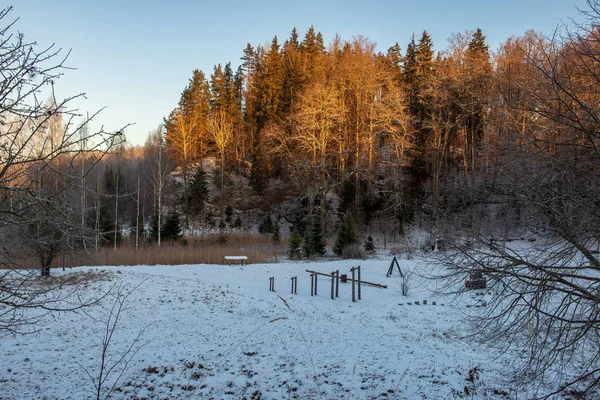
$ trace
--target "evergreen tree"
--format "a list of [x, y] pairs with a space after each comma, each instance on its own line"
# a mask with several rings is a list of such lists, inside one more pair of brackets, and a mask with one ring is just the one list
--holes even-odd
[[[102, 245], [112, 245], [114, 240], [114, 234], [115, 230], [114, 217], [112, 212], [110, 212], [110, 205], [107, 205], [106, 202], [101, 202], [99, 207], [98, 214], [98, 230], [100, 237], [102, 240]], [[87, 220], [89, 224], [96, 224], [96, 216], [91, 214]], [[120, 244], [122, 237], [121, 232], [117, 229], [117, 244]]]
[[243, 51], [243, 55], [240, 59], [243, 61], [241, 66], [244, 70], [247, 77], [252, 77], [254, 73], [255, 69], [256, 52], [252, 45], [249, 42], [246, 47]]
[[280, 229], [279, 222], [277, 221], [275, 221], [273, 225], [272, 234], [272, 241], [275, 243], [279, 243], [280, 241]]
[[161, 239], [166, 240], [176, 240], [180, 238], [182, 234], [182, 231], [180, 215], [174, 211], [169, 212], [164, 220], [164, 223], [161, 229]]
[[367, 239], [364, 246], [366, 252], [371, 254], [375, 253], [375, 247], [373, 239], [371, 235], [370, 234], [367, 238]]
[[433, 72], [434, 70], [434, 58], [433, 45], [431, 37], [426, 31], [423, 31], [422, 35], [418, 43], [416, 51], [416, 58], [417, 62], [416, 69], [416, 75], [420, 85], [428, 85], [427, 81]]
[[308, 226], [305, 229], [303, 240], [303, 245], [302, 249], [303, 251], [303, 255], [308, 259], [312, 258], [313, 254], [314, 254], [311, 237], [312, 228], [312, 224]]
[[310, 235], [311, 253], [317, 256], [324, 256], [326, 253], [326, 245], [325, 236], [323, 230], [322, 223], [319, 212], [315, 212], [313, 216], [311, 227]]
[[150, 222], [150, 230], [149, 235], [152, 240], [158, 240], [158, 233], [159, 229], [161, 234], [161, 241], [168, 240], [175, 240], [179, 239], [182, 235], [182, 229], [181, 218], [179, 214], [175, 211], [171, 211], [165, 216], [163, 215], [161, 219], [163, 225], [159, 228], [158, 225], [158, 218], [157, 214], [153, 215]]
[[296, 49], [299, 49], [300, 45], [298, 39], [299, 38], [296, 27], [294, 27], [291, 33], [290, 37], [289, 42], [292, 47]]
[[259, 233], [265, 234], [269, 234], [273, 233], [273, 229], [274, 227], [273, 222], [270, 215], [267, 215], [263, 220], [259, 226], [258, 231], [259, 229]]
[[261, 126], [269, 120], [280, 121], [283, 117], [280, 105], [283, 93], [284, 75], [283, 61], [277, 37], [276, 35], [272, 40], [270, 48], [266, 55], [263, 73], [259, 82], [258, 81], [260, 98], [259, 103], [260, 107], [259, 109], [262, 122]]
[[210, 85], [210, 91], [211, 95], [210, 102], [211, 109], [215, 110], [220, 108], [225, 107], [226, 95], [225, 80], [225, 76], [221, 64], [219, 64], [214, 66], [214, 70], [211, 76]]
[[338, 232], [338, 236], [335, 244], [333, 249], [336, 255], [341, 256], [345, 247], [357, 243], [357, 234], [355, 226], [354, 221], [350, 213], [346, 213], [343, 218]]
[[393, 74], [395, 82], [399, 84], [403, 81], [402, 72], [402, 59], [401, 50], [399, 45], [396, 41], [395, 45], [389, 48], [386, 55], [385, 60]]
[[264, 145], [262, 141], [260, 133], [255, 134], [253, 149], [251, 156], [250, 182], [252, 187], [257, 194], [261, 194], [266, 187], [270, 175], [268, 155]]
[[[151, 216], [149, 231], [149, 236], [152, 240], [157, 241], [158, 239], [158, 234], [159, 230], [158, 221], [159, 219], [157, 214], [155, 214]], [[162, 231], [161, 233], [161, 240], [162, 238]]]
[[416, 95], [416, 72], [417, 68], [416, 47], [415, 38], [413, 34], [409, 43], [407, 46], [406, 53], [403, 64], [402, 73], [403, 80], [406, 85], [407, 93], [409, 97], [409, 107], [412, 112], [415, 109], [417, 100]]
[[188, 211], [193, 215], [199, 215], [203, 212], [205, 203], [208, 199], [209, 194], [206, 177], [206, 173], [200, 168], [198, 168], [190, 183], [189, 188], [188, 207]]
[[490, 92], [492, 77], [492, 67], [488, 47], [485, 41], [485, 37], [479, 27], [473, 35], [466, 51], [467, 67], [467, 81], [465, 105], [463, 106], [467, 109], [466, 130], [467, 150], [470, 152], [471, 168], [475, 167], [475, 162], [483, 137], [487, 114], [486, 110], [489, 103], [488, 97]]
[[306, 34], [304, 39], [300, 45], [300, 48], [303, 52], [311, 54], [317, 54], [321, 53], [325, 51], [325, 47], [321, 33], [316, 33], [314, 28], [315, 27], [311, 25]]
[[403, 79], [406, 88], [409, 112], [412, 117], [412, 126], [415, 132], [413, 144], [408, 152], [410, 166], [407, 171], [408, 183], [403, 189], [403, 203], [409, 204], [409, 208], [417, 207], [419, 197], [423, 190], [424, 185], [429, 176], [429, 161], [428, 147], [432, 141], [431, 117], [434, 68], [435, 64], [433, 57], [433, 46], [431, 38], [428, 33], [424, 31], [419, 42], [415, 43], [414, 34], [407, 48], [403, 68]]
[[288, 254], [291, 259], [302, 259], [302, 242], [303, 240], [301, 235], [296, 228], [291, 232], [289, 240], [289, 247]]
[[293, 106], [301, 92], [305, 82], [305, 78], [303, 66], [302, 54], [299, 49], [299, 45], [295, 28], [293, 29], [290, 39], [284, 43], [283, 50], [283, 55], [284, 77], [282, 99], [282, 112], [286, 115], [292, 111]]

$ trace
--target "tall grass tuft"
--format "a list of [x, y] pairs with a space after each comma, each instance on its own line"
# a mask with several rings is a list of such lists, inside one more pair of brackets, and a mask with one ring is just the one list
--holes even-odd
[[[163, 242], [160, 247], [154, 242], [144, 243], [137, 249], [125, 240], [122, 245], [115, 250], [111, 247], [103, 248], [56, 257], [53, 263], [53, 268], [81, 266], [88, 265], [170, 265], [193, 264], [220, 264], [239, 263], [239, 261], [231, 261], [225, 260], [224, 256], [248, 256], [243, 264], [260, 263], [277, 263], [286, 252], [286, 242], [274, 243], [267, 235], [235, 234], [228, 234], [224, 242], [221, 234], [212, 234], [199, 237], [187, 238], [187, 240], [170, 242]], [[31, 260], [34, 266], [37, 260]]]

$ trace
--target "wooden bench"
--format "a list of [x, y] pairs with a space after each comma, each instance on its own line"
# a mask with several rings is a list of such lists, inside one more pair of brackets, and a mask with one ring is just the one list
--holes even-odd
[[224, 258], [229, 261], [230, 266], [232, 262], [234, 260], [240, 260], [243, 267], [244, 263], [244, 260], [246, 260], [249, 258], [246, 256], [225, 256]]

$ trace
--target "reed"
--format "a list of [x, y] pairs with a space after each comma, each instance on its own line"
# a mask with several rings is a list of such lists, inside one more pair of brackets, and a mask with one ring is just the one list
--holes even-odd
[[277, 263], [286, 251], [285, 243], [273, 243], [268, 236], [261, 235], [239, 234], [222, 235], [212, 234], [176, 242], [163, 242], [160, 247], [154, 242], [141, 244], [137, 251], [130, 242], [124, 241], [122, 245], [116, 249], [110, 248], [102, 248], [87, 252], [82, 251], [55, 258], [53, 265], [54, 268], [90, 265], [170, 265], [193, 264], [229, 264], [224, 256], [248, 256], [244, 264], [257, 263]]

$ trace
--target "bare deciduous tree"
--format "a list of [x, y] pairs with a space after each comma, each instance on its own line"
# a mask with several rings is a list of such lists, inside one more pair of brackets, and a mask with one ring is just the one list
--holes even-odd
[[[505, 210], [512, 210], [513, 226], [531, 236], [531, 242], [498, 242], [498, 231], [492, 233], [496, 240], [490, 240], [490, 233], [477, 232], [468, 241], [462, 240], [454, 244], [453, 250], [440, 258], [444, 278], [453, 289], [464, 287], [464, 281], [473, 272], [482, 273], [493, 295], [477, 321], [479, 330], [483, 337], [528, 349], [520, 376], [529, 396], [548, 398], [562, 392], [592, 397], [598, 397], [600, 386], [600, 261], [598, 255], [600, 248], [600, 126], [600, 74], [600, 35], [598, 29], [600, 18], [600, 4], [595, 0], [590, 0], [589, 22], [558, 33], [549, 40], [530, 34], [521, 54], [532, 74], [527, 82], [522, 82], [517, 89], [520, 99], [514, 105], [534, 121], [526, 135], [518, 131], [498, 139], [494, 145], [495, 163], [481, 181], [488, 197]], [[503, 239], [514, 239], [509, 231]]]
[[[55, 285], [36, 285], [36, 274], [31, 269], [31, 256], [40, 259], [42, 275], [48, 276], [52, 260], [59, 252], [80, 246], [92, 236], [81, 223], [80, 201], [70, 201], [78, 197], [80, 183], [95, 164], [83, 165], [81, 158], [91, 154], [95, 160], [100, 160], [120, 134], [101, 131], [90, 133], [84, 128], [98, 113], [86, 119], [83, 124], [74, 122], [82, 117], [70, 104], [82, 94], [59, 99], [55, 96], [54, 86], [67, 68], [65, 64], [68, 55], [53, 45], [42, 49], [34, 42], [27, 42], [23, 34], [15, 30], [16, 20], [9, 20], [10, 7], [0, 11], [0, 235], [0, 263], [4, 269], [0, 274], [0, 329], [19, 332], [33, 323], [21, 311], [28, 308], [37, 308], [49, 311], [78, 308], [84, 304], [65, 306], [60, 301], [65, 299]], [[43, 96], [51, 99], [44, 103], [38, 99]]]

